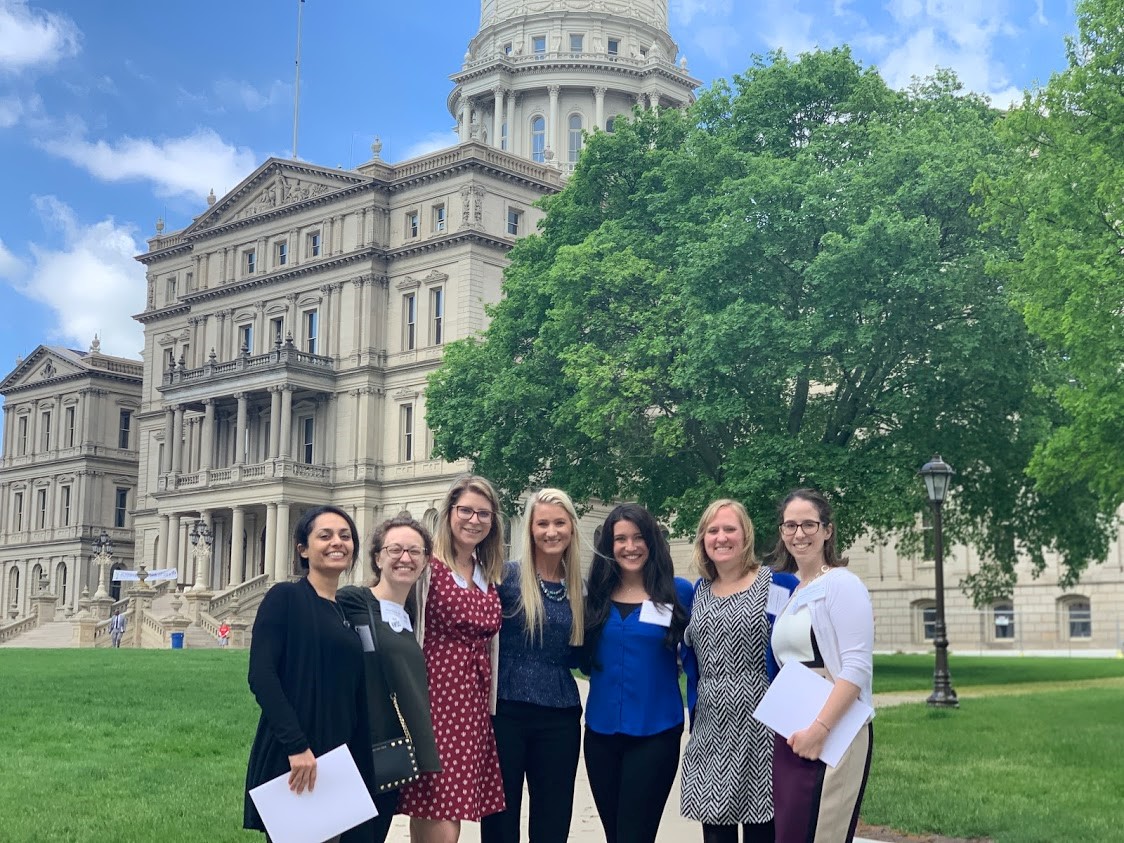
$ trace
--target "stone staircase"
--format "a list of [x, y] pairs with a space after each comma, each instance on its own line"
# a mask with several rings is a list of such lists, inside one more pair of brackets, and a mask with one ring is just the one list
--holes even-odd
[[66, 620], [56, 620], [35, 628], [1, 644], [0, 647], [21, 648], [69, 648], [73, 646], [74, 625], [72, 621]]

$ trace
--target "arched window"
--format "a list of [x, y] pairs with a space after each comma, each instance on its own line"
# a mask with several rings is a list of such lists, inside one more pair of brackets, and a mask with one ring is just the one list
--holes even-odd
[[56, 589], [59, 599], [59, 605], [64, 606], [66, 605], [68, 594], [68, 585], [67, 568], [66, 563], [60, 561], [56, 567], [55, 577]]
[[12, 607], [19, 609], [20, 603], [20, 570], [16, 567], [12, 567], [9, 576], [9, 586], [8, 591], [9, 597], [9, 606], [0, 607], [3, 611], [3, 617], [8, 618], [7, 612]]
[[994, 637], [996, 641], [1011, 640], [1015, 639], [1015, 615], [1013, 603], [1009, 601], [996, 602], [992, 607], [992, 614]]
[[1059, 628], [1063, 640], [1084, 640], [1092, 637], [1091, 618], [1091, 604], [1088, 598], [1074, 595], [1061, 598], [1058, 602], [1059, 608]]
[[606, 122], [605, 130], [609, 133], [615, 132], [615, 123], [616, 117], [611, 115]]
[[532, 160], [541, 163], [545, 162], [545, 120], [541, 115], [537, 115], [531, 119], [531, 154]]
[[582, 115], [574, 114], [569, 117], [568, 138], [568, 159], [571, 164], [577, 163], [581, 151], [583, 138], [582, 135]]
[[911, 606], [913, 621], [913, 630], [914, 642], [920, 644], [931, 642], [935, 639], [936, 609], [935, 600], [917, 600]]

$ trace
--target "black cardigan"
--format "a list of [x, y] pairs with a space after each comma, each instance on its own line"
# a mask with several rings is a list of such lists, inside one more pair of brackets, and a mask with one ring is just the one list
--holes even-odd
[[[257, 612], [251, 644], [248, 681], [262, 711], [248, 764], [244, 810], [244, 828], [265, 829], [247, 791], [290, 770], [288, 756], [310, 749], [317, 756], [346, 743], [369, 789], [373, 780], [361, 643], [353, 630], [344, 625], [338, 606], [319, 596], [305, 578], [295, 582], [280, 582], [267, 592]], [[362, 839], [366, 823], [343, 836]]]

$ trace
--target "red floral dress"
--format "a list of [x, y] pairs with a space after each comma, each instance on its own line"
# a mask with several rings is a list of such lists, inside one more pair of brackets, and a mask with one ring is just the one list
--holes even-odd
[[431, 562], [432, 577], [425, 608], [425, 630], [423, 648], [427, 669], [433, 725], [442, 771], [423, 775], [417, 782], [402, 788], [398, 809], [400, 813], [423, 819], [478, 821], [484, 816], [506, 810], [497, 749], [489, 711], [491, 671], [488, 643], [502, 625], [502, 607], [495, 585], [489, 585], [486, 593], [476, 587], [460, 588], [447, 566], [434, 558]]

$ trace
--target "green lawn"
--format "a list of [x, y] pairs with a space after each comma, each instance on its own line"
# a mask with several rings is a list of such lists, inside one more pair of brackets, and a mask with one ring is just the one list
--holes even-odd
[[[258, 841], [263, 839], [240, 830], [245, 763], [258, 712], [246, 684], [245, 651], [26, 650], [4, 649], [0, 651], [0, 809], [0, 839], [7, 843], [42, 841], [173, 843], [177, 841]], [[959, 712], [931, 711], [919, 704], [880, 710], [875, 722], [875, 760], [863, 817], [868, 822], [917, 833], [989, 836], [999, 843], [1042, 841], [1124, 841], [1124, 824], [1118, 819], [1124, 784], [1122, 709], [1123, 686], [1055, 690], [966, 701]], [[1124, 661], [1075, 659], [954, 659], [955, 686], [1082, 680], [1124, 675]], [[932, 658], [894, 656], [877, 659], [876, 690], [929, 687]]]

